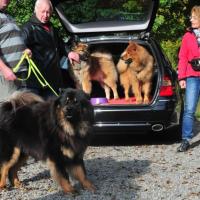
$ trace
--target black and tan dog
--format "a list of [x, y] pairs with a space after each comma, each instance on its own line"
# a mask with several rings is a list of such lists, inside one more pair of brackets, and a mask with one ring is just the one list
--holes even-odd
[[90, 94], [92, 89], [92, 85], [91, 81], [94, 80], [99, 82], [104, 89], [105, 93], [107, 99], [110, 99], [110, 89], [112, 90], [114, 98], [116, 99], [118, 98], [117, 85], [116, 83], [118, 79], [118, 76], [117, 71], [115, 65], [113, 61], [112, 55], [104, 50], [101, 50], [90, 53], [88, 50], [88, 44], [79, 42], [81, 43], [74, 44], [73, 51], [77, 52], [80, 56], [80, 63], [73, 62], [70, 66], [70, 73], [75, 82], [76, 86], [76, 88], [81, 89], [83, 89], [86, 93]]
[[50, 170], [52, 176], [59, 184], [65, 193], [73, 193], [77, 191], [75, 189], [71, 184], [69, 180], [69, 175], [71, 175], [80, 182], [83, 188], [93, 191], [96, 189], [91, 182], [87, 179], [83, 158], [84, 153], [87, 147], [89, 136], [92, 132], [93, 116], [94, 118], [93, 109], [89, 101], [88, 95], [81, 90], [71, 89], [70, 88], [63, 91], [60, 97], [48, 101], [44, 101], [37, 95], [27, 92], [18, 92], [12, 96], [9, 100], [1, 103], [0, 108], [0, 189], [6, 187], [6, 181], [7, 177], [14, 186], [18, 187], [21, 186], [17, 173], [28, 157], [31, 156], [38, 160], [46, 161]]

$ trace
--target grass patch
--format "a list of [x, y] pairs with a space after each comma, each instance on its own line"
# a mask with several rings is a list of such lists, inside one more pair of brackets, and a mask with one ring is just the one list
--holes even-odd
[[195, 114], [196, 118], [200, 120], [200, 101], [199, 101], [197, 106], [196, 113]]

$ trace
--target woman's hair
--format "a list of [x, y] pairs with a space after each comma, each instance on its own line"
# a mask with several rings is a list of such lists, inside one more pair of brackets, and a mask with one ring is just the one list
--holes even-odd
[[191, 14], [194, 14], [198, 19], [199, 21], [200, 19], [200, 6], [194, 6], [191, 11]]

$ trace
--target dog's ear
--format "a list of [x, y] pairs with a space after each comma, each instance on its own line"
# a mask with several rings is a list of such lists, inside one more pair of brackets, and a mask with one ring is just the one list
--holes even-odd
[[84, 43], [85, 48], [89, 49], [87, 48], [89, 48], [89, 44]]
[[132, 40], [129, 40], [129, 45], [130, 45], [134, 42]]
[[76, 49], [77, 43], [78, 42], [73, 41], [71, 46], [71, 50], [74, 51]]
[[134, 41], [129, 41], [129, 45], [131, 49], [136, 50], [137, 48], [137, 43], [133, 42]]
[[134, 41], [130, 40], [129, 43], [130, 46], [135, 46], [136, 44]]
[[56, 110], [60, 105], [61, 103], [61, 96], [57, 97], [56, 99], [54, 99], [53, 103], [54, 101], [53, 106]]
[[78, 89], [77, 91], [83, 98], [84, 96], [84, 99], [90, 100], [91, 96], [90, 98], [90, 94], [87, 93], [81, 89]]
[[62, 95], [65, 91], [65, 89], [63, 88], [59, 88], [59, 95]]
[[131, 42], [128, 46], [127, 51], [130, 52], [135, 52], [137, 49], [137, 44], [135, 42]]

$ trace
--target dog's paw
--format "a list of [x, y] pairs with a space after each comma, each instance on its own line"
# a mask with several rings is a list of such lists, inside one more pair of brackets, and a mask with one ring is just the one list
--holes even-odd
[[115, 94], [114, 97], [114, 99], [119, 99], [119, 95], [117, 94]]
[[144, 100], [143, 104], [149, 104], [151, 102], [148, 100]]
[[126, 96], [125, 99], [126, 102], [129, 102], [130, 100], [129, 96]]
[[96, 187], [88, 180], [86, 180], [83, 184], [84, 189], [86, 189], [92, 192], [95, 192], [96, 191]]
[[6, 184], [2, 183], [0, 183], [0, 191], [6, 189]]
[[14, 188], [16, 188], [20, 189], [21, 187], [21, 189], [26, 188], [24, 187], [26, 186], [19, 181], [15, 181], [17, 182], [14, 182]]
[[136, 99], [136, 104], [143, 104], [143, 100], [141, 99]]
[[70, 194], [77, 195], [79, 194], [78, 190], [77, 190], [73, 187], [68, 188], [70, 187], [66, 188], [63, 188], [63, 192], [66, 194]]

